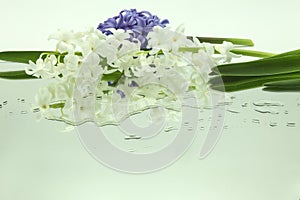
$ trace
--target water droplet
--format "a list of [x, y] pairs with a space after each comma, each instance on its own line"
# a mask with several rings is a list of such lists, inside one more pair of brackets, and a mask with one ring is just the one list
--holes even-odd
[[21, 99], [21, 103], [25, 103], [25, 99]]
[[0, 108], [2, 108], [2, 104], [0, 104]]
[[244, 107], [247, 107], [248, 105], [248, 103], [245, 103], [240, 106]]
[[285, 109], [284, 114], [288, 114], [289, 113], [287, 109], [286, 111]]
[[287, 125], [287, 127], [295, 127], [296, 125], [296, 123], [294, 122], [288, 122]]
[[204, 130], [205, 129], [202, 125], [200, 128], [200, 130]]
[[202, 109], [209, 110], [211, 110], [215, 107], [211, 106], [206, 106]]
[[141, 136], [131, 135], [128, 136], [123, 139], [128, 140], [132, 140], [133, 139], [134, 140], [143, 138]]
[[241, 113], [239, 111], [231, 110], [227, 109], [226, 111], [233, 113]]
[[184, 122], [184, 124], [186, 127], [189, 123], [190, 122]]
[[27, 114], [28, 112], [24, 110], [19, 113], [21, 114]]
[[101, 100], [102, 98], [102, 96], [98, 96], [97, 95], [96, 100]]
[[259, 100], [261, 101], [253, 102], [253, 105], [258, 106], [284, 106], [284, 104], [278, 101], [264, 100]]
[[33, 111], [35, 113], [40, 111], [40, 108], [34, 108]]
[[172, 127], [168, 127], [164, 129], [164, 132], [168, 132], [173, 131], [178, 129], [176, 128], [175, 128], [171, 126]]
[[8, 101], [3, 101], [3, 105], [7, 105]]
[[193, 127], [189, 127], [188, 130], [188, 131], [192, 131], [193, 129]]
[[252, 119], [252, 122], [255, 123], [259, 124], [260, 122], [260, 120], [258, 119]]
[[226, 102], [220, 102], [216, 105], [221, 106], [226, 106], [231, 105], [234, 103], [230, 101], [231, 102], [227, 101], [229, 102], [224, 101]]
[[275, 122], [270, 122], [269, 126], [270, 125], [272, 127], [276, 127], [278, 124]]
[[228, 129], [228, 125], [224, 125], [223, 128], [224, 129]]
[[279, 111], [275, 109], [269, 108], [267, 109], [254, 109], [255, 111], [260, 113], [267, 114], [279, 114]]

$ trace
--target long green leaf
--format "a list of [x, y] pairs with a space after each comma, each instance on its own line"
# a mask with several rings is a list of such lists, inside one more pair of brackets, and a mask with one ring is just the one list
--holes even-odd
[[277, 75], [265, 76], [251, 76], [247, 77], [243, 76], [216, 76], [211, 78], [209, 82], [211, 88], [217, 90], [222, 91], [231, 92], [249, 89], [258, 87], [262, 87], [265, 84], [269, 82], [285, 80], [299, 79], [300, 77], [300, 72], [295, 72], [293, 73], [281, 74]]
[[271, 59], [274, 58], [282, 57], [292, 55], [299, 55], [300, 53], [300, 49], [295, 49], [297, 50], [291, 50], [293, 51], [286, 52], [272, 56], [271, 58], [270, 56]]
[[7, 79], [36, 79], [36, 77], [26, 74], [25, 71], [21, 70], [23, 71], [14, 71], [4, 72], [0, 72], [0, 78]]
[[[35, 61], [40, 57], [41, 53], [45, 53], [45, 51], [4, 51], [5, 52], [0, 52], [0, 60], [14, 62], [20, 63], [24, 63], [28, 64], [29, 62], [29, 60]], [[56, 53], [54, 52], [48, 52], [46, 51], [48, 53]]]
[[279, 74], [296, 72], [300, 71], [300, 54], [291, 54], [293, 55], [277, 56], [271, 57], [254, 61], [239, 63], [228, 64], [224, 65], [220, 65], [212, 69], [215, 72], [225, 76], [262, 76]]
[[296, 88], [296, 87], [300, 88], [300, 78], [298, 79], [287, 80], [277, 81], [269, 82], [263, 85], [266, 86], [272, 87], [285, 88]]

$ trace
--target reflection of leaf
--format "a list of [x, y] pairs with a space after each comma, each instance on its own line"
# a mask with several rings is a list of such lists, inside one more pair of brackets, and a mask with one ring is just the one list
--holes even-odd
[[102, 80], [107, 81], [113, 82], [112, 83], [112, 85], [116, 84], [117, 82], [121, 77], [123, 73], [119, 71], [115, 71], [115, 72], [108, 74], [103, 74], [102, 76]]
[[283, 88], [273, 87], [269, 86], [271, 87], [265, 87], [261, 90], [272, 92], [300, 92], [300, 87], [292, 88]]
[[300, 79], [300, 72], [293, 72], [295, 73], [279, 74], [277, 75], [263, 76], [218, 76], [212, 77], [209, 81], [210, 84], [212, 89], [223, 91], [225, 89], [226, 92], [231, 92], [243, 90], [263, 86], [270, 82], [279, 81], [285, 80]]
[[27, 73], [23, 70], [21, 71], [14, 71], [4, 72], [0, 72], [0, 78], [9, 79], [36, 79], [36, 77], [26, 74]]
[[284, 88], [295, 87], [300, 87], [300, 76], [299, 79], [289, 80], [275, 81], [266, 83], [266, 84], [263, 85], [265, 86], [280, 87]]
[[264, 84], [265, 88], [264, 86], [263, 90], [270, 91], [300, 91], [300, 77], [299, 79], [289, 80], [275, 81]]
[[51, 104], [50, 103], [49, 107], [55, 109], [63, 108], [65, 106], [65, 102], [56, 102]]

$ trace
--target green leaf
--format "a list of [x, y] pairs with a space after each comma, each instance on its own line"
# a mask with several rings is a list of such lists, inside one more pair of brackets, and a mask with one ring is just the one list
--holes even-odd
[[275, 55], [276, 56], [274, 56], [270, 58], [282, 57], [292, 55], [296, 55], [300, 54], [300, 49], [296, 49], [298, 50], [295, 50], [283, 53]]
[[265, 76], [247, 76], [249, 77], [243, 76], [218, 76], [212, 77], [209, 81], [210, 87], [213, 89], [221, 91], [231, 92], [249, 89], [258, 87], [262, 87], [265, 84], [269, 82], [287, 80], [300, 79], [300, 72], [296, 72], [292, 73], [282, 74], [277, 75]]
[[281, 55], [267, 58], [254, 61], [239, 63], [220, 65], [211, 69], [215, 72], [225, 76], [262, 76], [280, 74], [287, 73], [296, 72], [300, 71], [300, 54], [289, 54], [283, 56]]
[[[45, 51], [3, 51], [5, 52], [0, 52], [0, 60], [14, 62], [20, 63], [24, 63], [28, 64], [30, 59], [31, 60], [34, 62], [39, 58], [42, 53], [45, 53]], [[46, 52], [49, 53], [56, 53], [54, 52]]]
[[25, 71], [21, 70], [23, 71], [14, 71], [4, 72], [0, 72], [0, 78], [9, 79], [36, 79], [36, 77], [26, 74]]

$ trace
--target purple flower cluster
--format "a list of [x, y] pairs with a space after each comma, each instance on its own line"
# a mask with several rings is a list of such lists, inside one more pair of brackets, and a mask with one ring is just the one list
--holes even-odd
[[146, 36], [147, 38], [148, 33], [152, 30], [154, 26], [159, 26], [164, 27], [170, 22], [166, 19], [162, 20], [155, 15], [152, 15], [150, 12], [146, 11], [137, 12], [137, 10], [135, 9], [132, 9], [128, 10], [124, 10], [119, 13], [119, 15], [112, 18], [107, 19], [105, 22], [99, 24], [97, 28], [105, 34], [109, 35], [113, 33], [109, 30], [112, 29], [122, 29], [126, 31], [130, 30], [134, 33], [131, 33], [131, 39], [135, 38], [139, 40], [141, 43], [141, 49], [147, 48], [146, 47], [148, 42]]

